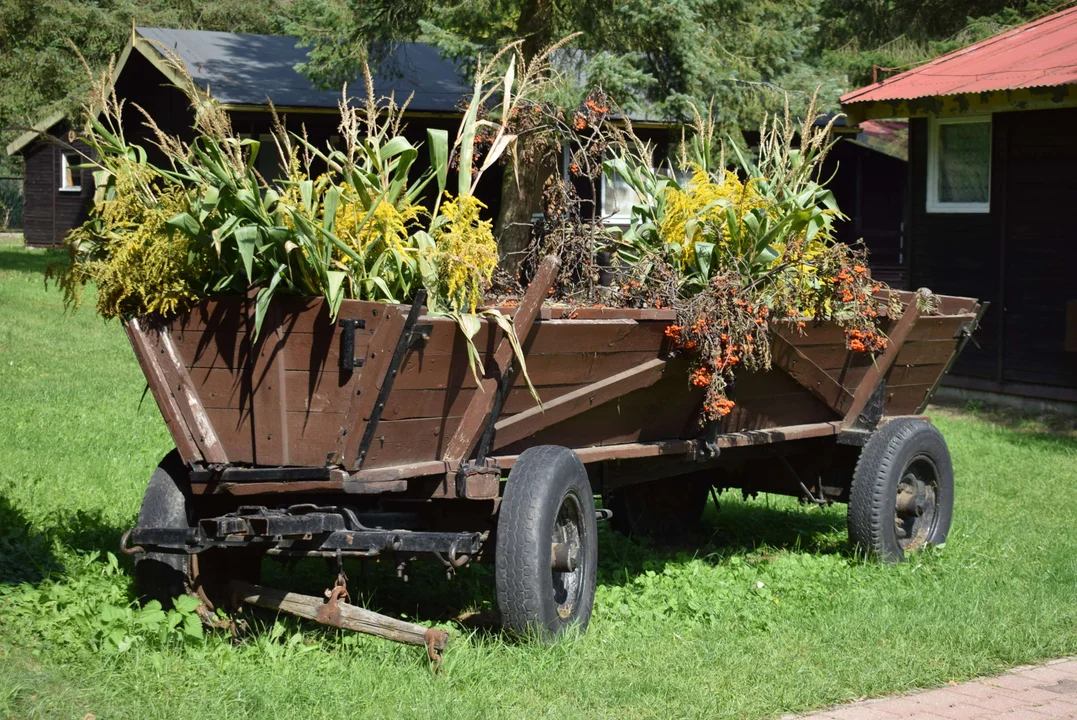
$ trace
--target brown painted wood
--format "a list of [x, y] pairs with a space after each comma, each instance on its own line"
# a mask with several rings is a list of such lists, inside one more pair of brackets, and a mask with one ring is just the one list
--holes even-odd
[[[950, 316], [955, 315], [972, 314], [979, 301], [975, 298], [959, 296], [937, 294], [938, 308], [937, 315]], [[916, 304], [917, 291], [899, 290], [889, 290], [898, 296], [906, 307], [911, 303]]]
[[253, 419], [249, 409], [232, 409], [206, 408], [205, 412], [217, 435], [228, 457], [243, 462], [259, 464], [256, 450], [257, 446], [255, 441]]
[[448, 465], [445, 461], [435, 460], [400, 464], [382, 468], [376, 468], [364, 469], [352, 475], [350, 482], [369, 483], [379, 483], [423, 477], [443, 475], [450, 470]]
[[[652, 351], [611, 353], [577, 352], [526, 356], [528, 373], [535, 387], [595, 382], [615, 373], [634, 367], [655, 357], [656, 353]], [[394, 387], [394, 393], [399, 389], [450, 389], [474, 390], [477, 386], [474, 376], [468, 367], [466, 355], [462, 349], [455, 355], [426, 355], [418, 350], [409, 354], [402, 365]], [[486, 363], [488, 374], [493, 363], [489, 354]], [[517, 377], [515, 384], [522, 384], [522, 378]]]
[[783, 370], [799, 384], [805, 388], [838, 414], [844, 414], [845, 409], [852, 399], [852, 394], [782, 336], [776, 334], [771, 341], [772, 364]]
[[157, 404], [166, 425], [184, 462], [188, 464], [203, 461], [204, 457], [182, 412], [175, 396], [170, 390], [168, 381], [156, 356], [150, 349], [148, 340], [140, 318], [135, 318], [124, 323], [125, 331], [145, 376], [150, 390]]
[[887, 386], [884, 409], [885, 415], [912, 415], [921, 407], [934, 386], [932, 382], [919, 384]]
[[902, 350], [905, 342], [920, 316], [920, 311], [917, 302], [909, 302], [901, 318], [889, 335], [889, 344], [882, 354], [877, 357], [872, 367], [868, 369], [858, 386], [852, 402], [846, 412], [843, 422], [845, 428], [853, 427], [879, 382], [887, 374]]
[[676, 319], [676, 312], [671, 309], [658, 309], [646, 308], [638, 309], [593, 307], [589, 308], [553, 307], [550, 311], [550, 317], [554, 319], [628, 319], [642, 321], [662, 321], [669, 322]]
[[294, 494], [301, 493], [336, 493], [345, 491], [345, 481], [339, 480], [304, 481], [252, 482], [248, 483], [226, 482], [213, 485], [203, 485], [200, 492], [195, 490], [195, 494], [219, 494], [242, 497], [273, 495], [284, 493]]
[[133, 319], [129, 324], [140, 330], [145, 342], [144, 348], [147, 361], [156, 367], [170, 394], [175, 400], [192, 438], [206, 463], [228, 463], [228, 458], [195, 388], [172, 340], [168, 327], [148, 326], [145, 319]]
[[916, 342], [905, 342], [896, 357], [894, 362], [904, 365], [927, 365], [946, 364], [956, 347], [956, 340], [928, 340]]
[[[244, 325], [247, 311], [245, 298], [237, 296], [204, 301], [188, 312], [177, 317], [173, 324], [178, 329], [185, 332], [201, 333], [207, 330], [234, 331]], [[321, 297], [278, 296], [273, 301], [286, 321], [284, 326], [287, 333], [334, 333], [334, 326], [330, 321], [329, 308]], [[338, 312], [338, 319], [360, 318], [369, 316], [371, 309], [387, 307], [385, 303], [367, 301], [343, 300]]]
[[[630, 319], [613, 318], [601, 320], [536, 320], [531, 332], [523, 346], [527, 357], [552, 353], [562, 353], [568, 350], [576, 352], [589, 352], [658, 351], [666, 340], [665, 334], [666, 322], [649, 321], [639, 322]], [[451, 355], [461, 351], [463, 340], [456, 323], [447, 318], [434, 318], [429, 338], [422, 350], [422, 356]], [[484, 321], [474, 339], [476, 347], [484, 354], [493, 352], [501, 338], [499, 328], [491, 321]], [[514, 317], [519, 308], [508, 308], [505, 314]]]
[[[846, 341], [844, 329], [836, 323], [826, 323], [815, 326], [809, 321], [804, 329], [798, 329], [789, 321], [779, 321], [774, 324], [774, 333], [795, 347], [825, 345], [834, 347], [844, 346]], [[962, 326], [976, 317], [972, 314], [959, 314], [957, 315], [921, 316], [908, 339], [909, 342], [927, 340], [954, 340]], [[879, 326], [885, 334], [892, 324], [889, 320], [882, 318]]]
[[859, 367], [866, 367], [873, 364], [872, 357], [870, 353], [852, 351], [846, 348], [843, 339], [840, 343], [809, 346], [798, 346], [799, 350], [815, 364], [833, 375], [832, 371], [841, 371]]
[[[253, 347], [253, 362], [249, 371], [254, 423], [255, 456], [260, 464], [282, 466], [291, 464], [287, 413], [288, 407], [284, 376], [288, 342], [288, 337], [282, 325], [279, 306], [269, 307], [264, 319], [260, 337]], [[254, 337], [255, 323], [254, 302], [248, 305], [247, 337]]]
[[[405, 307], [352, 301], [341, 312], [367, 321], [355, 341], [367, 364], [351, 373], [339, 369], [340, 329], [329, 324], [324, 304], [318, 299], [287, 298], [267, 316], [264, 339], [251, 352], [237, 319], [246, 319], [251, 302], [239, 297], [204, 304], [173, 324], [177, 348], [193, 388], [228, 458], [259, 464], [323, 465], [346, 427], [357, 445], [385, 373], [378, 360], [387, 362], [401, 331]], [[687, 359], [678, 358], [663, 364], [666, 320], [633, 320], [623, 312], [593, 313], [602, 319], [552, 319], [575, 311], [539, 306], [524, 344], [530, 375], [547, 407], [543, 415], [517, 376], [499, 416], [495, 447], [501, 454], [543, 441], [581, 448], [698, 437], [701, 431], [697, 420], [702, 394], [687, 384]], [[869, 356], [845, 350], [843, 330], [834, 324], [808, 325], [802, 335], [791, 324], [778, 322], [774, 337], [775, 370], [757, 373], [739, 372], [732, 393], [736, 406], [720, 425], [723, 433], [751, 432], [832, 420], [876, 369]], [[381, 471], [419, 463], [442, 463], [470, 408], [486, 402], [468, 367], [463, 339], [451, 318], [424, 317], [421, 322], [432, 326], [427, 342], [408, 351], [388, 400], [364, 469]], [[891, 341], [900, 352], [885, 373], [889, 387], [886, 412], [904, 412], [938, 377], [954, 348], [953, 334], [968, 317], [934, 315], [917, 320], [903, 342]], [[494, 323], [486, 322], [477, 339], [487, 376], [483, 384], [494, 382], [501, 367], [497, 355], [509, 350]], [[615, 375], [642, 376], [661, 364], [664, 372], [651, 386], [616, 388]], [[787, 374], [786, 354], [807, 367]], [[892, 337], [901, 323], [883, 319]], [[636, 317], [655, 317], [661, 314], [636, 310]], [[353, 450], [335, 459], [351, 461]], [[485, 427], [486, 413], [481, 414], [478, 427]], [[596, 387], [604, 393], [591, 399]], [[384, 351], [375, 348], [380, 336]]]
[[832, 421], [835, 417], [835, 411], [804, 389], [800, 388], [794, 392], [745, 398], [737, 395], [733, 409], [720, 423], [720, 432], [727, 433], [781, 427], [808, 423]]
[[[696, 440], [663, 441], [615, 444], [580, 448], [575, 452], [585, 464], [615, 460], [636, 459], [663, 456], [675, 456], [702, 452], [702, 443]], [[749, 431], [719, 434], [716, 438], [716, 444], [722, 448], [738, 447], [837, 435], [841, 430], [840, 421], [828, 421]], [[520, 454], [504, 454], [494, 458], [503, 469], [510, 469]]]
[[614, 375], [561, 396], [542, 407], [534, 407], [497, 422], [495, 426], [496, 437], [500, 443], [509, 444], [530, 436], [543, 429], [628, 393], [652, 385], [663, 377], [667, 364], [667, 360], [656, 358], [637, 367]]
[[817, 325], [810, 321], [806, 321], [806, 327], [797, 329], [793, 321], [784, 321], [780, 320], [773, 323], [772, 327], [774, 335], [782, 338], [789, 344], [797, 347], [825, 345], [829, 346], [844, 345], [846, 340], [844, 329], [835, 323], [825, 323]]
[[335, 461], [346, 467], [353, 465], [366, 421], [376, 401], [381, 381], [390, 363], [393, 352], [404, 326], [408, 310], [402, 306], [384, 305], [381, 309], [371, 308], [367, 328], [374, 330], [365, 355], [363, 368], [354, 370], [359, 376], [348, 411], [344, 417], [336, 435]]
[[[909, 366], [899, 365], [896, 361], [887, 376], [888, 384], [900, 385], [932, 383], [946, 367], [942, 364]], [[870, 366], [851, 368], [843, 374], [835, 371], [829, 371], [836, 380], [841, 379], [846, 388], [855, 389], [866, 374]]]
[[[481, 435], [494, 404], [500, 381], [512, 382], [512, 377], [503, 377], [513, 358], [513, 348], [508, 338], [503, 338], [494, 354], [492, 367], [487, 367], [487, 376], [482, 381], [481, 392], [476, 392], [444, 454], [444, 460], [454, 466], [469, 457]], [[556, 277], [561, 261], [553, 255], [544, 258], [514, 317], [514, 328], [521, 345], [527, 340], [537, 315]], [[517, 375], [520, 363], [515, 363]]]
[[[179, 331], [174, 333], [177, 348], [186, 365], [191, 368], [217, 368], [234, 369], [247, 364], [249, 352], [247, 341], [248, 334], [242, 331], [220, 329], [203, 332]], [[338, 368], [340, 364], [340, 342], [338, 333], [331, 327], [322, 332], [314, 333], [292, 332], [285, 325], [270, 326], [267, 318], [267, 330], [272, 329], [278, 337], [284, 339], [288, 347], [284, 368], [289, 371], [327, 371]], [[361, 357], [368, 347], [371, 333], [365, 330], [357, 330], [355, 334], [355, 353]]]
[[647, 442], [677, 438], [684, 438], [690, 427], [692, 438], [698, 433], [698, 428], [693, 420], [702, 400], [702, 391], [689, 385], [687, 378], [688, 361], [683, 358], [672, 358], [665, 374], [659, 381], [649, 386], [623, 395], [541, 430], [526, 438], [510, 444], [495, 433], [493, 446], [499, 454], [521, 452], [528, 447], [538, 444], [562, 445], [575, 448], [631, 442]]
[[930, 340], [947, 341], [953, 341], [957, 338], [962, 327], [975, 319], [975, 314], [961, 314], [945, 316], [920, 316], [908, 339], [909, 342]]

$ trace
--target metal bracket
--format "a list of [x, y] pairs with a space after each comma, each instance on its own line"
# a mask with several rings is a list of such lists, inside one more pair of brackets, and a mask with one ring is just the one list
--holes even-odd
[[496, 461], [485, 461], [481, 464], [475, 463], [462, 462], [456, 473], [456, 494], [457, 498], [478, 499], [485, 499], [497, 497], [500, 488], [501, 468]]
[[374, 436], [383, 411], [405, 353], [416, 342], [429, 337], [430, 325], [424, 333], [415, 327], [428, 294], [424, 288], [417, 292], [388, 366], [378, 396], [370, 414], [358, 451], [353, 471], [360, 470]]
[[862, 410], [851, 427], [844, 430], [837, 435], [836, 440], [838, 444], [858, 446], [863, 446], [875, 431], [883, 417], [886, 397], [886, 379], [880, 379]]
[[357, 367], [363, 367], [364, 359], [355, 356], [355, 329], [365, 329], [365, 319], [338, 319], [338, 326], [342, 328], [340, 356], [339, 363], [342, 370], [352, 371]]

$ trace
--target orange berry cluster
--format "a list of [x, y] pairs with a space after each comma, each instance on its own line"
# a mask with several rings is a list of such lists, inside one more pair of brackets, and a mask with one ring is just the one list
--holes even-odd
[[709, 386], [712, 380], [712, 375], [708, 369], [704, 366], [701, 366], [694, 371], [691, 376], [691, 384], [697, 387], [705, 387]]
[[724, 397], [720, 397], [709, 403], [704, 403], [703, 408], [704, 412], [709, 419], [717, 419], [725, 416], [729, 414], [735, 405], [735, 402]]
[[849, 349], [858, 352], [877, 352], [885, 349], [888, 343], [888, 339], [881, 334], [873, 330], [863, 330], [856, 328], [851, 328], [846, 330], [846, 335]]

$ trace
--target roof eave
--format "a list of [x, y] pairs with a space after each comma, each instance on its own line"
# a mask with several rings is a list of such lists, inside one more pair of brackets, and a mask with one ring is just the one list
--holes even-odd
[[[20, 152], [35, 140], [45, 134], [57, 124], [67, 118], [67, 111], [59, 110], [31, 126], [31, 129], [17, 137], [6, 146], [6, 154], [10, 156]], [[149, 43], [132, 29], [131, 37], [118, 58], [113, 68], [112, 77], [112, 83], [114, 84], [128, 60], [133, 49], [137, 49], [159, 69], [165, 71], [157, 65], [161, 62], [160, 55], [154, 52], [147, 47]], [[150, 54], [157, 55], [157, 60], [151, 57]], [[172, 80], [172, 76], [166, 73], [166, 77]]]
[[31, 127], [31, 129], [19, 135], [10, 143], [6, 147], [6, 154], [9, 156], [17, 154], [23, 150], [34, 141], [46, 133], [56, 125], [67, 117], [67, 112], [60, 110], [51, 114]]
[[958, 117], [1016, 111], [1077, 107], [1077, 83], [1059, 86], [1006, 89], [993, 91], [940, 96], [933, 96], [852, 102], [843, 103], [842, 108], [849, 118], [850, 124], [857, 124], [865, 120], [899, 118], [944, 117]]

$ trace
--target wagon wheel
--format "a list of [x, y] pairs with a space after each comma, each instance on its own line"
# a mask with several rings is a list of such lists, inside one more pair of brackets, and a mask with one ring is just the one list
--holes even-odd
[[682, 541], [695, 531], [703, 514], [708, 498], [710, 483], [705, 475], [695, 473], [686, 475], [627, 486], [608, 493], [604, 498], [604, 505], [613, 512], [610, 523], [613, 529], [627, 536], [648, 536], [660, 543], [668, 544]]
[[503, 626], [521, 635], [534, 630], [545, 641], [550, 641], [571, 625], [585, 629], [593, 608], [597, 567], [597, 530], [593, 495], [584, 466], [576, 454], [567, 448], [556, 446], [538, 446], [527, 450], [519, 456], [511, 470], [499, 510], [495, 556], [495, 583]]
[[[171, 607], [174, 597], [189, 593], [197, 595], [210, 609], [227, 604], [226, 583], [235, 578], [257, 583], [260, 578], [261, 555], [240, 549], [227, 551], [215, 550], [193, 555], [158, 552], [139, 553], [135, 560], [135, 584], [138, 595], [143, 601], [158, 600], [164, 607]], [[197, 519], [188, 472], [177, 451], [173, 449], [160, 463], [151, 477], [144, 495], [138, 518], [138, 527], [187, 529], [193, 527]]]
[[926, 421], [908, 418], [890, 421], [873, 435], [862, 451], [855, 470], [848, 508], [849, 537], [855, 545], [887, 562], [903, 561], [906, 552], [914, 552], [928, 545], [944, 543], [951, 525], [954, 496], [954, 481], [951, 459], [944, 439], [939, 430]]

